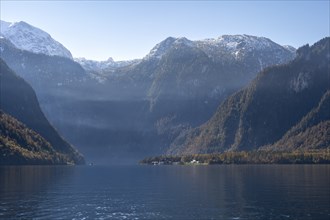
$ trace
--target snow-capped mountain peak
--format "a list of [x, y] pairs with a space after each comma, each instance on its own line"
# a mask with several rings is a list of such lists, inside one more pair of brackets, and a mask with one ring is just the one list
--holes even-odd
[[55, 40], [46, 32], [27, 23], [22, 21], [18, 22], [7, 22], [1, 20], [1, 24], [0, 35], [8, 40], [19, 49], [26, 50], [35, 53], [40, 53], [52, 56], [60, 56], [72, 59], [72, 56], [69, 50], [67, 49], [61, 44]]

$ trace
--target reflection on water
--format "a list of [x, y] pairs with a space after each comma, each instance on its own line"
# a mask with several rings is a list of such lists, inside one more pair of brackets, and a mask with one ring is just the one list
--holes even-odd
[[330, 166], [326, 165], [250, 165], [231, 165], [227, 166], [132, 166], [88, 167], [60, 166], [0, 167], [0, 219], [91, 219], [326, 219], [330, 219]]

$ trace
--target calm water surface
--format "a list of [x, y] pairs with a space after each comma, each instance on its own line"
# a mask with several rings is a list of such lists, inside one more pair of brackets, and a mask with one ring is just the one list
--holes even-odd
[[211, 166], [137, 166], [26, 166], [0, 167], [0, 219], [237, 219], [318, 219], [330, 220], [330, 165], [243, 165]]

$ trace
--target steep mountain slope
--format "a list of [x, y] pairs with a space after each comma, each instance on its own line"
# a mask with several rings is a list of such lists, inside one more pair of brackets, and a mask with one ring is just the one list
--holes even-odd
[[56, 152], [49, 142], [47, 141], [37, 133], [30, 129], [25, 126], [25, 125], [9, 115], [5, 113], [0, 110], [0, 165], [30, 165], [34, 164], [38, 165], [43, 164], [62, 164], [73, 163], [72, 159], [66, 155]]
[[68, 58], [72, 60], [72, 56], [69, 50], [67, 49], [61, 44], [55, 40], [47, 33], [42, 30], [22, 21], [18, 22], [6, 22], [1, 20], [0, 36], [1, 36], [7, 39], [14, 45], [19, 49], [26, 50], [31, 52], [44, 54], [52, 56], [59, 56]]
[[46, 139], [57, 152], [64, 154], [66, 154], [71, 161], [77, 164], [83, 163], [84, 161], [83, 157], [70, 145], [61, 138], [56, 131], [49, 123], [42, 112], [40, 108], [35, 94], [33, 90], [24, 80], [19, 77], [11, 70], [9, 68], [4, 61], [0, 58], [1, 80], [1, 108], [4, 112], [9, 114], [13, 116]]
[[280, 150], [285, 150], [308, 149], [315, 149], [330, 148], [330, 90], [328, 90], [323, 96], [318, 106], [313, 109], [297, 124], [293, 127], [278, 141], [272, 145], [266, 146], [265, 149]]
[[[207, 123], [200, 127], [181, 135], [172, 145], [168, 153], [202, 153], [221, 152], [229, 150], [249, 150], [256, 149], [265, 145], [272, 144], [282, 138], [285, 133], [295, 125], [314, 108], [317, 106], [322, 97], [330, 87], [329, 82], [330, 75], [329, 66], [329, 44], [330, 38], [325, 38], [310, 47], [307, 45], [298, 49], [296, 59], [288, 64], [264, 69], [248, 87], [236, 93], [223, 102], [215, 114]], [[327, 125], [321, 125], [325, 129]]]

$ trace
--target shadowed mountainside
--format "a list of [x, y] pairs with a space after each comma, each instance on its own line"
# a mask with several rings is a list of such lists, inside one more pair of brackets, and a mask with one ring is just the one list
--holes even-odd
[[[257, 149], [265, 145], [271, 145], [278, 141], [271, 149], [278, 150], [280, 145], [285, 144], [285, 149], [304, 148], [329, 148], [329, 114], [328, 95], [330, 74], [329, 65], [329, 45], [330, 37], [322, 39], [311, 47], [307, 45], [297, 49], [297, 58], [288, 64], [268, 68], [259, 73], [255, 80], [246, 88], [234, 94], [222, 103], [212, 118], [206, 123], [198, 128], [187, 131], [175, 140], [168, 153], [175, 154], [211, 153], [216, 152], [250, 150]], [[310, 140], [320, 136], [317, 132], [323, 133], [320, 144], [317, 140]], [[290, 129], [293, 129], [285, 136]], [[307, 146], [309, 144], [316, 144]]]
[[[34, 92], [30, 85], [27, 84], [23, 79], [19, 77], [8, 67], [4, 61], [0, 59], [1, 79], [1, 108], [4, 112], [9, 114], [14, 117], [34, 131], [41, 135], [51, 146], [54, 150], [62, 154], [67, 155], [68, 161], [78, 164], [84, 163], [83, 157], [69, 144], [65, 141], [63, 139], [49, 123], [40, 109], [38, 101]], [[13, 124], [19, 124], [18, 122]]]

